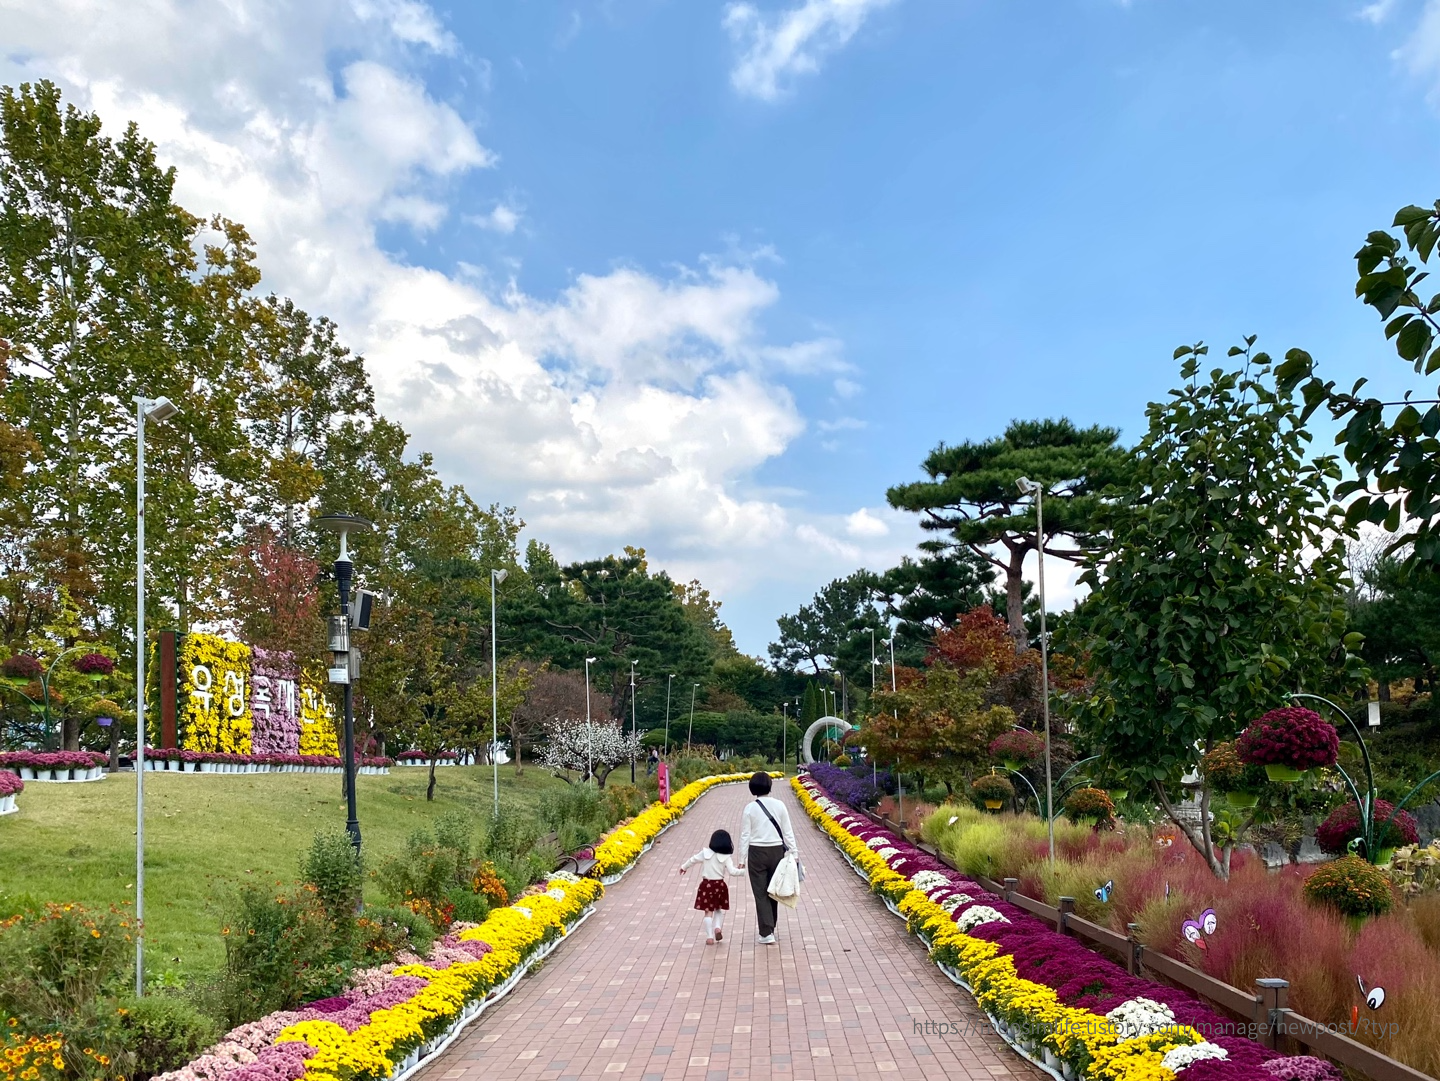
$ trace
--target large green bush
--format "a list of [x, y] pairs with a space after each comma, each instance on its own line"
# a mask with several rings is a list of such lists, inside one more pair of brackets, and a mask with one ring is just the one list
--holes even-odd
[[129, 998], [123, 1002], [120, 1024], [121, 1039], [132, 1057], [135, 1078], [145, 1078], [179, 1069], [198, 1056], [218, 1039], [220, 1033], [217, 1023], [183, 999], [161, 994], [152, 994], [140, 999]]

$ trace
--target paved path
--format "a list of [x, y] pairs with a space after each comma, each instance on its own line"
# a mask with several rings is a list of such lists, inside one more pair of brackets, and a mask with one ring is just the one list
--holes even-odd
[[[705, 844], [713, 829], [723, 827], [737, 835], [740, 813], [749, 795], [743, 785], [728, 785], [706, 793], [599, 902], [598, 911], [558, 950], [421, 1074], [419, 1081], [602, 1078], [660, 1081], [664, 1079], [868, 1079], [880, 1075], [976, 1081], [1031, 1081], [1044, 1076], [1005, 1047], [967, 996], [943, 977], [897, 919], [888, 913], [785, 790], [807, 874], [798, 910], [782, 909], [777, 946], [758, 946], [747, 877], [733, 878], [725, 941], [707, 948], [699, 913], [692, 910], [697, 874], [677, 875], [678, 863]], [[932, 1031], [948, 1021], [955, 1034]]]

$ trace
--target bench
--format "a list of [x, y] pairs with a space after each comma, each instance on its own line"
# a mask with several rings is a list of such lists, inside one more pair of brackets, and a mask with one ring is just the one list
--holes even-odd
[[[565, 870], [582, 877], [591, 873], [598, 863], [593, 857], [593, 849], [587, 847], [574, 854], [563, 855], [558, 859], [555, 871]], [[559, 845], [559, 837], [557, 832], [552, 832], [541, 837], [537, 842], [537, 846]]]

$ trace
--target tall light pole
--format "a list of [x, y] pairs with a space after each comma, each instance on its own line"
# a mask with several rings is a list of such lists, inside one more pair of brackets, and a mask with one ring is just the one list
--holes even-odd
[[668, 758], [668, 731], [670, 719], [671, 701], [671, 692], [672, 682], [676, 675], [671, 673], [667, 679], [667, 688], [664, 743], [665, 745], [665, 753]]
[[151, 398], [136, 395], [133, 400], [136, 404], [137, 441], [136, 539], [137, 543], [136, 622], [136, 696], [137, 744], [135, 760], [137, 809], [136, 878], [136, 996], [144, 996], [143, 946], [144, 941], [144, 782], [146, 729], [145, 718], [145, 469], [145, 422], [163, 423], [181, 411], [167, 397]]
[[316, 522], [317, 526], [339, 534], [340, 548], [334, 567], [340, 606], [340, 617], [331, 621], [329, 645], [334, 659], [329, 672], [329, 682], [343, 684], [343, 743], [345, 791], [347, 803], [347, 831], [358, 856], [361, 846], [361, 838], [356, 802], [354, 721], [353, 714], [353, 684], [359, 673], [359, 653], [350, 646], [350, 588], [353, 575], [353, 566], [348, 549], [348, 534], [369, 532], [375, 527], [367, 519], [347, 514], [322, 515]]
[[636, 688], [635, 667], [637, 662], [632, 659], [630, 663], [631, 667], [630, 682], [630, 693], [632, 709], [632, 737], [631, 760], [631, 782], [633, 786], [636, 782], [636, 763], [634, 746], [636, 733]]
[[499, 816], [498, 759], [498, 661], [496, 603], [497, 587], [508, 577], [508, 571], [504, 569], [491, 569], [492, 613], [492, 745], [491, 749], [493, 782], [493, 815], [497, 820]]
[[693, 735], [693, 721], [696, 693], [700, 684], [695, 682], [692, 686], [692, 700], [690, 709], [689, 728], [687, 732], [687, 755], [690, 751], [691, 745], [691, 738]]
[[1022, 494], [1033, 495], [1035, 501], [1038, 567], [1037, 571], [1041, 627], [1042, 687], [1045, 747], [1045, 767], [1047, 794], [1046, 812], [1049, 846], [1049, 863], [1053, 872], [1055, 855], [1053, 820], [1053, 796], [1051, 750], [1051, 733], [1048, 678], [1048, 643], [1044, 570], [1043, 519], [1043, 486], [1025, 477], [1017, 478], [1017, 486]]
[[782, 769], [787, 761], [788, 716], [788, 708], [789, 702], [787, 700], [782, 703]]
[[593, 729], [591, 719], [590, 680], [590, 665], [597, 660], [593, 657], [586, 657], [585, 662], [587, 745], [587, 771], [590, 776], [586, 779], [593, 779]]

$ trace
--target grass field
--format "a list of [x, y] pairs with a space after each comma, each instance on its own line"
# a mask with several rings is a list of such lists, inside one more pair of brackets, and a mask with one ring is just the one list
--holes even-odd
[[[224, 958], [219, 919], [228, 892], [240, 881], [292, 882], [297, 876], [299, 863], [317, 829], [343, 828], [346, 816], [339, 775], [269, 774], [172, 774], [146, 773], [146, 843], [147, 971], [189, 974], [217, 968]], [[97, 906], [133, 904], [135, 893], [135, 777], [128, 773], [85, 784], [29, 783], [19, 798], [20, 813], [0, 818], [0, 917], [37, 902], [68, 901]], [[369, 868], [400, 848], [411, 833], [444, 812], [460, 808], [486, 819], [493, 802], [489, 767], [454, 767], [438, 769], [436, 799], [425, 802], [426, 768], [394, 768], [389, 775], [357, 777], [358, 813]], [[533, 815], [543, 792], [564, 786], [564, 782], [534, 767], [518, 776], [503, 766], [500, 772], [502, 805]]]

